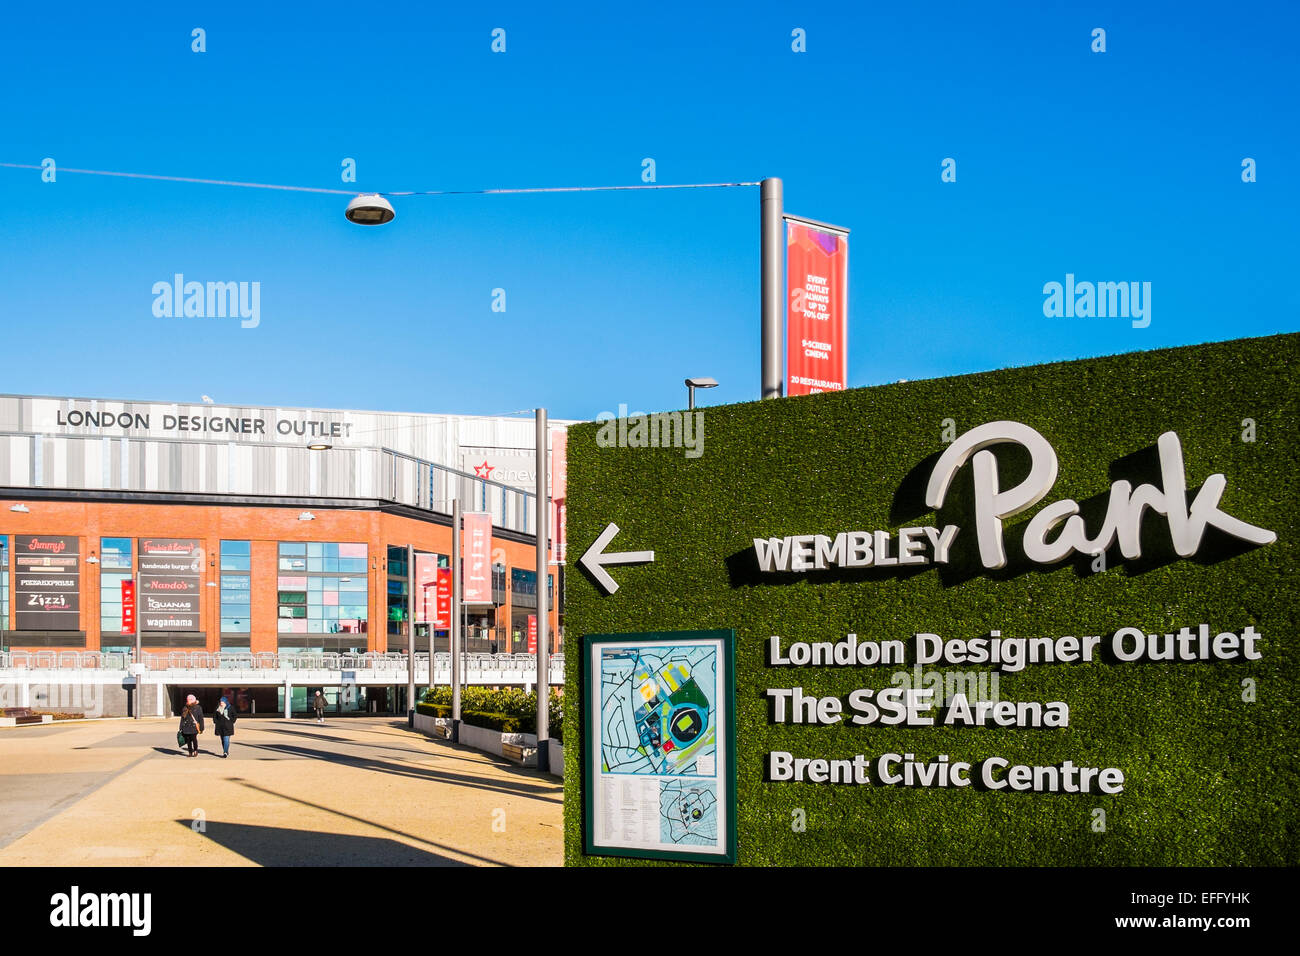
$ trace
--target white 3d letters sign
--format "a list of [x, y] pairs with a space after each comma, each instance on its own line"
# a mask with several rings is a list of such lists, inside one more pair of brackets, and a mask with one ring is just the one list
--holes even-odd
[[[1184, 558], [1196, 555], [1208, 526], [1257, 546], [1275, 542], [1277, 534], [1228, 515], [1218, 507], [1228, 482], [1221, 473], [1209, 476], [1188, 506], [1186, 477], [1181, 445], [1175, 432], [1164, 432], [1157, 441], [1162, 486], [1113, 482], [1103, 522], [1093, 538], [1087, 533], [1078, 502], [1068, 498], [1047, 505], [1030, 520], [1022, 543], [1026, 559], [1038, 564], [1055, 564], [1075, 553], [1092, 556], [1104, 553], [1116, 540], [1125, 559], [1141, 558], [1141, 523], [1146, 510], [1165, 516], [1175, 552]], [[927, 507], [936, 511], [942, 507], [957, 471], [970, 462], [974, 487], [974, 524], [981, 562], [986, 569], [1001, 569], [1007, 565], [1002, 522], [1033, 507], [1045, 498], [1058, 477], [1058, 459], [1050, 443], [1036, 429], [1012, 420], [983, 423], [959, 436], [940, 456], [930, 476], [924, 496]], [[754, 539], [757, 562], [762, 572], [803, 572], [837, 567], [879, 567], [914, 564], [946, 564], [959, 526], [899, 528], [897, 535], [885, 530], [841, 532], [835, 535], [814, 534]], [[1017, 444], [1029, 453], [1030, 473], [1019, 483], [1005, 490], [999, 487], [995, 446]]]
[[[1184, 465], [1180, 441], [1174, 432], [1164, 432], [1157, 440], [1162, 489], [1145, 483], [1134, 489], [1129, 481], [1114, 481], [1103, 523], [1094, 539], [1087, 536], [1077, 502], [1067, 498], [1047, 506], [1030, 521], [1024, 537], [1025, 557], [1038, 564], [1059, 562], [1075, 552], [1089, 556], [1104, 552], [1117, 537], [1122, 554], [1130, 560], [1141, 556], [1140, 535], [1142, 514], [1147, 508], [1166, 517], [1175, 551], [1181, 558], [1195, 555], [1207, 527], [1211, 525], [1232, 536], [1260, 546], [1277, 540], [1273, 532], [1248, 524], [1221, 511], [1218, 506], [1227, 483], [1222, 473], [1209, 476], [1188, 509]], [[1046, 496], [1057, 478], [1058, 466], [1054, 449], [1037, 431], [1019, 422], [1001, 421], [983, 424], [961, 435], [941, 456], [933, 471], [926, 492], [926, 506], [935, 509], [941, 507], [954, 474], [970, 459], [975, 487], [975, 526], [982, 564], [994, 570], [1007, 564], [1002, 538], [1002, 520], [1027, 510]], [[1009, 443], [1021, 444], [1031, 455], [1031, 472], [1021, 483], [1004, 492], [998, 488], [996, 460], [989, 447]], [[1064, 527], [1052, 542], [1046, 537], [1064, 521]]]

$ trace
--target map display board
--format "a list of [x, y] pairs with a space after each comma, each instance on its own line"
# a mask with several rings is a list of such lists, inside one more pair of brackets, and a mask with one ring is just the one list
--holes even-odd
[[590, 854], [731, 863], [735, 861], [734, 630], [588, 635], [584, 637], [582, 710], [586, 742], [586, 851]]

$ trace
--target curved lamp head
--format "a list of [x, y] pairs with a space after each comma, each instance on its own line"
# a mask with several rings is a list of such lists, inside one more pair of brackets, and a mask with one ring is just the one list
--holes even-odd
[[345, 211], [346, 218], [353, 223], [364, 225], [378, 225], [387, 223], [395, 219], [395, 212], [389, 201], [379, 194], [360, 194], [353, 198], [349, 203]]

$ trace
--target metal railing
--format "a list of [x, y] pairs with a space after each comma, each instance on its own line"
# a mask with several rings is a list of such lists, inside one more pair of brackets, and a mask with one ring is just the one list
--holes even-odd
[[[407, 655], [400, 653], [307, 653], [175, 651], [146, 652], [140, 662], [145, 672], [257, 670], [298, 671], [346, 671], [406, 673]], [[118, 652], [76, 651], [17, 651], [0, 652], [0, 670], [102, 670], [127, 671], [134, 655]], [[467, 671], [529, 674], [536, 670], [536, 655], [465, 653], [462, 657]], [[450, 653], [440, 652], [434, 655], [435, 672], [450, 669]], [[416, 672], [428, 671], [429, 657], [428, 653], [416, 653]], [[551, 654], [551, 669], [563, 672], [564, 654]]]

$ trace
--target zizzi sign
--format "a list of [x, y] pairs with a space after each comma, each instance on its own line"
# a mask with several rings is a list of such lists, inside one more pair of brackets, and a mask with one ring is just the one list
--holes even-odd
[[15, 611], [16, 625], [19, 630], [77, 630], [80, 617], [80, 555], [79, 540], [77, 536], [16, 535], [14, 543], [15, 579]]
[[[1183, 454], [1178, 436], [1172, 431], [1161, 434], [1157, 441], [1161, 480], [1159, 486], [1119, 480], [1112, 483], [1106, 513], [1095, 535], [1090, 538], [1076, 500], [1063, 498], [1044, 507], [1028, 522], [1022, 544], [1025, 558], [1036, 564], [1055, 564], [1074, 554], [1101, 556], [1115, 541], [1126, 560], [1142, 557], [1141, 530], [1143, 515], [1149, 510], [1165, 517], [1175, 552], [1184, 559], [1195, 555], [1209, 526], [1256, 546], [1274, 543], [1277, 534], [1231, 516], [1218, 507], [1228, 481], [1222, 474], [1209, 475], [1189, 504]], [[974, 482], [974, 529], [982, 565], [989, 570], [1007, 566], [1002, 522], [1029, 509], [1045, 498], [1058, 478], [1058, 458], [1050, 443], [1035, 429], [1015, 421], [997, 421], [975, 427], [958, 437], [940, 456], [930, 476], [925, 493], [926, 506], [936, 511], [943, 506], [955, 475], [969, 462]], [[838, 567], [851, 568], [945, 564], [961, 528], [955, 524], [941, 527], [901, 527], [896, 538], [886, 530], [841, 532], [833, 536], [818, 534], [753, 539], [760, 570], [767, 572], [803, 572]], [[999, 486], [997, 460], [992, 448], [1003, 445], [1017, 446], [1030, 454], [1030, 472], [1020, 483], [1004, 490]]]

